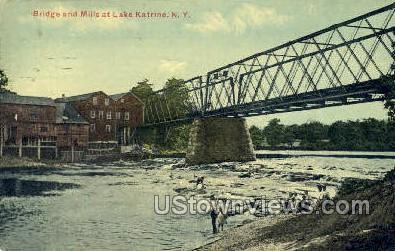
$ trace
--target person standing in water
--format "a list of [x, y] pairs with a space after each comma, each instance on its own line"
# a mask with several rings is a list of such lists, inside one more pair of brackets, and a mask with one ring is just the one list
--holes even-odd
[[218, 233], [217, 232], [217, 220], [218, 214], [216, 210], [217, 204], [217, 202], [215, 200], [215, 196], [213, 195], [211, 195], [210, 198], [211, 209], [210, 214], [212, 223], [213, 233], [214, 234]]
[[212, 222], [213, 234], [216, 234], [217, 232], [216, 220], [218, 216], [218, 214], [214, 208], [213, 207], [210, 213], [211, 218]]

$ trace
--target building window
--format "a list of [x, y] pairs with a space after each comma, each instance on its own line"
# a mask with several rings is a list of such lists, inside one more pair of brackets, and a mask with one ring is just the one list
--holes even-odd
[[[36, 121], [38, 118], [38, 114], [34, 113], [32, 113], [31, 116], [31, 120]], [[17, 122], [17, 114], [15, 114], [15, 119]]]
[[98, 100], [97, 97], [93, 97], [93, 105], [97, 105], [98, 104]]
[[120, 112], [116, 112], [116, 119], [118, 119], [118, 121], [121, 117], [121, 113]]
[[128, 120], [129, 120], [129, 112], [125, 112], [125, 118], [123, 119]]
[[95, 131], [96, 127], [95, 129], [95, 124], [90, 124], [90, 130], [91, 132], [95, 132]]
[[41, 127], [40, 130], [40, 132], [48, 132], [48, 127]]
[[110, 101], [109, 102], [109, 98], [105, 98], [105, 105], [108, 106]]
[[111, 125], [106, 125], [106, 132], [109, 133], [111, 132]]
[[90, 115], [93, 120], [95, 117], [95, 111], [90, 111]]
[[103, 119], [104, 117], [104, 111], [99, 111], [99, 119]]
[[109, 121], [111, 118], [111, 112], [107, 112], [106, 116]]

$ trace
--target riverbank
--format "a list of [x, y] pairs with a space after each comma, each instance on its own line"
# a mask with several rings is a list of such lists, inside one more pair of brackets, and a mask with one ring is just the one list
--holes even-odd
[[[22, 158], [3, 156], [5, 157], [0, 158], [0, 169], [17, 168], [32, 168], [49, 167], [49, 163], [41, 162], [42, 161], [26, 158]], [[51, 166], [54, 166], [55, 163], [51, 163]]]
[[369, 214], [331, 214], [287, 215], [269, 216], [255, 222], [224, 232], [219, 239], [196, 250], [393, 250], [395, 246], [395, 199], [394, 195], [395, 187], [395, 168], [381, 180], [373, 182], [345, 183], [340, 187], [339, 192], [333, 201], [369, 200]]
[[[257, 159], [285, 158], [306, 157], [319, 157], [342, 158], [355, 158], [378, 159], [395, 159], [395, 152], [381, 152], [375, 151], [363, 152], [353, 151], [355, 152], [333, 151], [313, 151], [291, 150], [274, 151], [272, 150], [258, 150], [256, 154]], [[89, 156], [80, 163], [89, 164], [99, 164], [110, 163], [116, 161], [140, 161], [145, 159], [166, 158], [185, 158], [185, 153], [182, 152], [166, 151], [162, 153], [152, 154], [133, 154], [129, 153], [119, 154], [106, 154], [99, 156]], [[71, 162], [63, 162], [59, 160], [45, 160], [47, 159], [40, 160], [27, 158], [23, 158], [7, 156], [3, 156], [0, 160], [0, 168], [14, 168], [61, 167], [69, 165]]]

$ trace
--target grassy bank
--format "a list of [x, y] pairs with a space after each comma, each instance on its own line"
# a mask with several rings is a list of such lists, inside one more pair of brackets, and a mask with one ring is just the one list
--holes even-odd
[[381, 180], [372, 182], [361, 182], [344, 184], [339, 190], [338, 195], [334, 198], [334, 202], [341, 200], [351, 201], [356, 200], [369, 200], [369, 214], [347, 214], [343, 215], [335, 213], [324, 215], [320, 214], [268, 216], [260, 220], [226, 232], [218, 240], [199, 249], [200, 250], [395, 250], [395, 245], [395, 168]]
[[41, 161], [36, 159], [24, 158], [5, 156], [4, 156], [0, 158], [0, 169], [9, 168], [37, 168], [41, 167], [45, 168], [52, 167], [57, 167], [61, 166], [61, 163], [57, 161], [49, 160], [43, 160]]

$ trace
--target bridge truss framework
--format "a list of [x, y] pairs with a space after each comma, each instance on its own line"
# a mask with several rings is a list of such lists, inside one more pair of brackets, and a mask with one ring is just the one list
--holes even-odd
[[156, 92], [146, 100], [145, 113], [145, 126], [151, 126], [189, 121], [199, 117], [245, 117], [304, 110], [359, 103], [378, 101], [383, 99], [383, 92], [382, 81], [385, 76], [394, 76], [394, 35], [395, 31], [394, 24], [395, 3], [387, 6], [310, 34], [213, 70], [202, 76], [195, 77], [184, 82], [182, 86], [182, 94], [186, 96], [182, 101], [173, 98], [170, 89], [163, 89]]

